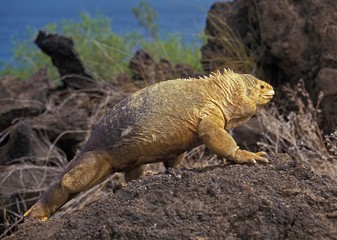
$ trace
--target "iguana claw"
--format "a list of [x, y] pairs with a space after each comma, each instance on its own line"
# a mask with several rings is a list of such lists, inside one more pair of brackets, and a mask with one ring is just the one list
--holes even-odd
[[257, 161], [264, 163], [269, 163], [268, 159], [264, 157], [267, 156], [267, 153], [262, 151], [260, 152], [254, 153], [249, 151], [238, 149], [232, 156], [230, 159], [237, 163], [242, 164], [248, 163], [249, 164], [256, 164], [256, 160]]
[[48, 207], [43, 205], [41, 202], [38, 202], [32, 206], [29, 210], [24, 213], [23, 217], [26, 218], [30, 219], [32, 218], [37, 219], [41, 221], [45, 221], [49, 219], [50, 213], [49, 215]]

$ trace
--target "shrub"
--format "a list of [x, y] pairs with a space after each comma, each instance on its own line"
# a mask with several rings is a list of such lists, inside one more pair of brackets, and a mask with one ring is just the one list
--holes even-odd
[[[304, 82], [301, 80], [295, 89], [285, 86], [283, 89], [287, 96], [287, 100], [282, 107], [274, 105], [270, 105], [268, 109], [263, 109], [259, 112], [258, 116], [261, 122], [266, 127], [266, 132], [263, 133], [264, 139], [259, 145], [265, 151], [275, 154], [283, 152], [288, 154], [290, 157], [299, 162], [305, 162], [312, 166], [313, 170], [318, 173], [322, 173], [337, 176], [337, 150], [336, 146], [337, 130], [329, 136], [324, 137], [323, 133], [318, 124], [319, 109], [319, 105], [323, 95], [321, 94], [316, 105], [312, 101], [304, 85]], [[285, 110], [287, 107], [296, 108], [291, 111], [287, 112]]]
[[[172, 64], [183, 63], [190, 64], [196, 71], [201, 69], [200, 59], [201, 55], [199, 50], [201, 37], [193, 43], [184, 43], [183, 39], [177, 34], [169, 34], [163, 39], [155, 37], [152, 40], [143, 35], [133, 32], [128, 33], [124, 35], [118, 35], [113, 32], [113, 27], [109, 19], [99, 14], [95, 17], [82, 13], [79, 22], [75, 22], [70, 20], [64, 20], [59, 25], [51, 24], [47, 25], [44, 30], [52, 33], [56, 32], [67, 37], [71, 37], [74, 41], [76, 49], [87, 70], [97, 79], [110, 80], [119, 73], [130, 74], [128, 66], [129, 60], [138, 48], [142, 48], [150, 53], [156, 59], [164, 58], [172, 62]], [[25, 80], [40, 68], [46, 65], [51, 66], [51, 62], [48, 57], [41, 52], [32, 42], [35, 37], [36, 32], [30, 29], [27, 33], [25, 40], [16, 44], [13, 57], [17, 65], [5, 64], [0, 73], [2, 75], [15, 75]], [[49, 74], [52, 79], [57, 79], [57, 72], [53, 67], [49, 67]], [[157, 31], [157, 27], [151, 30], [153, 36], [158, 36], [152, 32]]]

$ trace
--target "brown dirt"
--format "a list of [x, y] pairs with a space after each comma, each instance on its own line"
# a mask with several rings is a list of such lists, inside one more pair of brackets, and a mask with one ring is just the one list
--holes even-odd
[[251, 166], [226, 164], [194, 170], [172, 170], [165, 174], [154, 175], [132, 182], [127, 186], [90, 205], [86, 208], [65, 216], [61, 219], [52, 218], [46, 222], [28, 221], [21, 225], [16, 233], [4, 239], [10, 240], [17, 239], [165, 239], [337, 239], [337, 181], [327, 176], [317, 176], [304, 163], [298, 164], [283, 153], [275, 158], [271, 158], [271, 164], [265, 166], [259, 165]]

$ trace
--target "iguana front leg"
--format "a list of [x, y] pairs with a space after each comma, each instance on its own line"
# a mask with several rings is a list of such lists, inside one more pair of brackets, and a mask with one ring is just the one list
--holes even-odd
[[255, 153], [244, 150], [239, 149], [238, 145], [228, 132], [224, 128], [224, 121], [219, 117], [214, 117], [208, 116], [203, 118], [200, 122], [198, 126], [198, 134], [203, 143], [214, 153], [220, 157], [224, 157], [235, 162], [240, 164], [249, 163], [256, 163], [258, 161], [265, 163], [270, 162], [265, 158], [266, 154], [265, 152], [259, 152]]

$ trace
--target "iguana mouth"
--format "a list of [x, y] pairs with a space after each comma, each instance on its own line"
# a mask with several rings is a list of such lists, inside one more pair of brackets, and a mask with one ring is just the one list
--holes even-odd
[[269, 90], [269, 91], [263, 94], [263, 98], [265, 98], [269, 99], [270, 98], [271, 99], [275, 93], [274, 90]]

